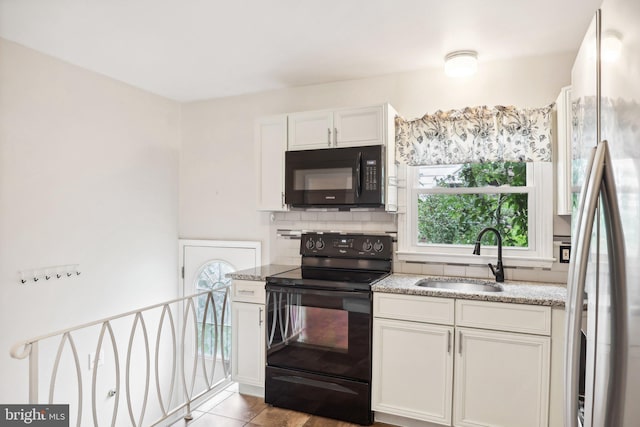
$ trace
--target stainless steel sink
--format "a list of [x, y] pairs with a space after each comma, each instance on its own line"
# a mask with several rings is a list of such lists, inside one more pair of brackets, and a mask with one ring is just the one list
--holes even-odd
[[499, 285], [488, 284], [463, 281], [452, 281], [428, 279], [423, 279], [416, 283], [417, 286], [441, 289], [448, 289], [469, 292], [500, 292], [504, 289]]

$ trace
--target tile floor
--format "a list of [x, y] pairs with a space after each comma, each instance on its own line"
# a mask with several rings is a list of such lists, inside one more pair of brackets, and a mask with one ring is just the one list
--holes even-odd
[[[188, 422], [181, 420], [175, 423], [171, 427], [270, 427], [354, 427], [358, 425], [345, 422], [329, 419], [289, 410], [272, 407], [264, 403], [263, 398], [240, 394], [237, 390], [237, 384], [233, 384], [193, 411], [193, 420]], [[390, 424], [374, 423], [374, 427], [390, 427]]]

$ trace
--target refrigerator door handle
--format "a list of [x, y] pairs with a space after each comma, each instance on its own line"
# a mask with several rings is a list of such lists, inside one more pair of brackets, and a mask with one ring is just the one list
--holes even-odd
[[624, 238], [610, 156], [607, 141], [602, 141], [593, 150], [589, 164], [586, 185], [583, 189], [581, 200], [582, 211], [578, 212], [578, 225], [575, 243], [576, 254], [568, 275], [568, 292], [566, 325], [565, 362], [565, 427], [577, 427], [580, 357], [580, 338], [583, 301], [589, 252], [596, 209], [600, 195], [602, 199], [603, 215], [606, 229], [611, 293], [611, 308], [613, 329], [610, 373], [608, 386], [605, 418], [613, 425], [622, 425], [626, 387], [626, 371], [628, 355], [628, 330], [626, 276]]
[[603, 202], [603, 213], [607, 238], [609, 273], [609, 280], [611, 300], [612, 343], [610, 373], [606, 407], [605, 419], [613, 425], [624, 425], [624, 410], [623, 403], [629, 400], [625, 397], [626, 391], [629, 329], [628, 322], [628, 301], [627, 297], [625, 241], [615, 185], [610, 154], [607, 141], [602, 141], [605, 158], [604, 174], [600, 191]]
[[576, 233], [573, 244], [574, 250], [573, 262], [570, 266], [568, 275], [565, 332], [566, 336], [565, 349], [565, 391], [564, 426], [569, 427], [578, 427], [578, 407], [580, 356], [580, 337], [586, 275], [592, 232], [600, 187], [604, 163], [603, 146], [599, 145], [592, 149], [581, 194], [581, 209], [578, 213]]

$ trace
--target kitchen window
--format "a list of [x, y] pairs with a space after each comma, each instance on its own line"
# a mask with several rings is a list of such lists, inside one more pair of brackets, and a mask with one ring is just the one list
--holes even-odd
[[506, 266], [550, 267], [552, 262], [553, 228], [553, 209], [552, 162], [515, 163], [511, 162], [485, 163], [453, 165], [409, 166], [402, 167], [406, 173], [405, 210], [399, 217], [399, 243], [398, 260], [412, 261], [473, 264], [484, 264], [495, 261], [497, 251], [495, 239], [486, 235], [482, 241], [482, 256], [472, 255], [473, 245], [479, 232], [486, 226], [497, 227], [503, 238], [503, 256]]

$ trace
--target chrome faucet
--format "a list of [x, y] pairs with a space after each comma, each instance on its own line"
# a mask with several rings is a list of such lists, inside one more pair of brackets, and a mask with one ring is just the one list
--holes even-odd
[[476, 241], [474, 248], [473, 255], [479, 255], [481, 254], [480, 250], [481, 240], [486, 231], [491, 231], [497, 236], [498, 256], [497, 265], [494, 267], [490, 262], [488, 265], [496, 279], [496, 282], [504, 282], [504, 268], [502, 260], [502, 239], [500, 234], [498, 230], [492, 227], [485, 227], [479, 234]]

